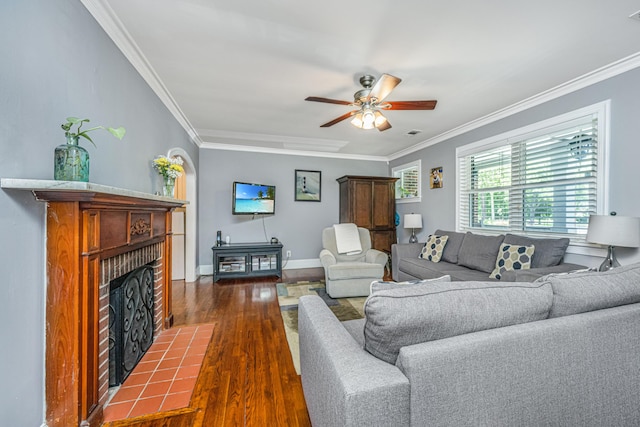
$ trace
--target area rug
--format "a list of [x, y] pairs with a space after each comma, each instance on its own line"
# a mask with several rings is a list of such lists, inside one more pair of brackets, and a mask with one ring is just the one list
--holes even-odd
[[300, 373], [298, 330], [298, 301], [301, 296], [306, 295], [319, 295], [340, 321], [359, 319], [364, 317], [364, 312], [363, 308], [366, 297], [339, 298], [337, 299], [331, 298], [326, 292], [324, 281], [315, 282], [301, 281], [294, 283], [279, 283], [276, 285], [279, 303], [289, 346], [296, 371]]

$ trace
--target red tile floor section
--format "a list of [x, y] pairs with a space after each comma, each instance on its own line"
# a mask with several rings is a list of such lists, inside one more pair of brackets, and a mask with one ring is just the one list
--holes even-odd
[[213, 331], [213, 324], [205, 324], [186, 327], [174, 328], [163, 331], [157, 336], [150, 348], [104, 409], [104, 422], [140, 416], [151, 413], [181, 408], [188, 406], [197, 377]]

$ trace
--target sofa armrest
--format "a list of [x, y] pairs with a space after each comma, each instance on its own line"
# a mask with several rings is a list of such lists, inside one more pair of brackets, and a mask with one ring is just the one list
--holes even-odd
[[319, 296], [302, 296], [299, 301], [299, 313], [298, 320], [301, 376], [304, 394], [311, 421], [313, 426], [408, 426], [410, 417], [410, 386], [408, 380], [397, 367], [374, 357], [363, 349], [348, 332]]
[[326, 272], [327, 267], [328, 267], [337, 263], [336, 257], [328, 250], [326, 249], [321, 250], [321, 251], [319, 255], [320, 261]]
[[374, 249], [370, 249], [365, 253], [365, 258], [366, 262], [371, 263], [380, 264], [378, 265], [386, 266], [388, 259], [388, 255], [381, 251]]
[[588, 267], [570, 263], [564, 263], [555, 266], [526, 269], [519, 270], [507, 271], [501, 275], [501, 281], [506, 282], [532, 282], [539, 278], [548, 274], [557, 273], [564, 273], [573, 271], [586, 269]]
[[406, 244], [393, 244], [391, 249], [392, 271], [392, 276], [393, 280], [398, 280], [398, 267], [400, 259], [405, 258], [418, 258], [419, 255], [425, 243], [408, 243]]

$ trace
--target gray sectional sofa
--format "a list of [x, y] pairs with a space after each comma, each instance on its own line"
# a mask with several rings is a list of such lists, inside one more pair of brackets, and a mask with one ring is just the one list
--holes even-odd
[[546, 274], [572, 271], [586, 268], [585, 266], [562, 262], [570, 239], [537, 239], [511, 234], [492, 236], [480, 235], [468, 232], [464, 233], [442, 230], [437, 230], [432, 234], [448, 237], [439, 262], [433, 262], [419, 257], [425, 243], [393, 244], [391, 256], [393, 280], [400, 281], [435, 278], [444, 275], [449, 275], [452, 281], [493, 280], [489, 276], [495, 267], [497, 257], [502, 243], [527, 246], [532, 244], [535, 248], [529, 269], [513, 270], [502, 274], [500, 281], [532, 281]]
[[319, 296], [302, 296], [299, 302], [299, 331], [302, 385], [312, 424], [317, 426], [640, 426], [640, 263], [606, 272], [581, 272], [549, 275], [532, 282], [472, 282], [432, 283], [421, 281], [399, 285], [373, 286], [365, 306], [366, 319], [340, 323]]

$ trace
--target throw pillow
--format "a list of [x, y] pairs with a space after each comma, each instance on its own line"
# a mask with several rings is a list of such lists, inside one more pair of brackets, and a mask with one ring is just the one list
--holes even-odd
[[551, 267], [560, 264], [563, 259], [567, 248], [570, 242], [568, 238], [547, 239], [537, 238], [532, 238], [525, 236], [516, 235], [507, 233], [504, 239], [504, 243], [525, 246], [534, 245], [536, 250], [531, 263], [531, 268]]
[[426, 284], [442, 282], [451, 282], [451, 278], [448, 274], [440, 277], [432, 279], [426, 279], [420, 280], [418, 279], [409, 281], [397, 282], [373, 281], [370, 286], [370, 296], [377, 292], [399, 288], [404, 288], [423, 285]]
[[489, 277], [500, 280], [503, 273], [507, 271], [525, 269], [529, 269], [531, 265], [531, 261], [535, 250], [535, 246], [517, 246], [506, 243], [502, 243], [496, 260], [495, 267]]
[[436, 263], [440, 261], [446, 244], [448, 240], [448, 236], [444, 235], [441, 236], [437, 235], [430, 235], [427, 240], [419, 256], [419, 257]]

